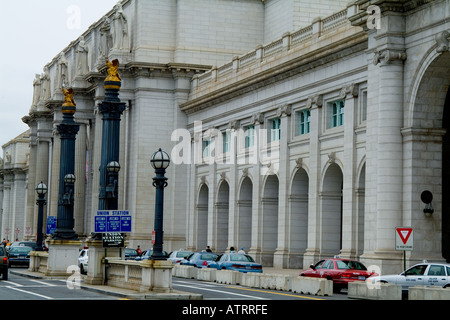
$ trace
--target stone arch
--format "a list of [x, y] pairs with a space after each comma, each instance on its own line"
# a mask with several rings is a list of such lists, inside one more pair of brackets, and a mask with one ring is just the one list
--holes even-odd
[[215, 247], [217, 252], [223, 252], [227, 249], [228, 243], [229, 219], [229, 200], [230, 188], [228, 182], [225, 180], [221, 180], [219, 187], [218, 186], [217, 199], [215, 204], [216, 218], [216, 224], [215, 228], [216, 240]]
[[263, 188], [263, 195], [261, 200], [262, 204], [262, 225], [260, 230], [262, 239], [261, 248], [261, 261], [264, 266], [273, 266], [273, 257], [277, 246], [278, 238], [278, 209], [279, 187], [279, 178], [275, 175], [268, 175]]
[[[412, 256], [423, 257], [430, 259], [436, 259], [442, 256], [450, 262], [450, 201], [445, 196], [450, 190], [450, 138], [449, 134], [450, 124], [450, 52], [437, 52], [433, 46], [426, 54], [422, 60], [412, 84], [408, 123], [409, 127], [403, 129], [404, 150], [405, 150], [404, 163], [407, 184], [405, 186], [404, 205], [408, 210], [409, 225], [415, 225], [415, 237], [422, 240], [416, 243]], [[420, 193], [425, 190], [430, 190], [433, 194], [433, 202], [434, 212], [432, 216], [427, 218], [423, 213], [423, 204], [420, 199]]]
[[322, 255], [338, 255], [342, 247], [342, 200], [343, 178], [343, 174], [341, 168], [336, 163], [332, 163], [327, 168], [324, 175], [320, 197], [321, 213], [321, 245], [320, 249]]
[[209, 188], [207, 184], [203, 183], [200, 187], [198, 194], [196, 210], [197, 211], [196, 220], [196, 246], [197, 250], [201, 250], [208, 245], [208, 216], [209, 194]]
[[253, 194], [253, 183], [249, 177], [244, 177], [240, 185], [239, 194], [237, 204], [238, 219], [237, 234], [237, 241], [238, 247], [243, 247], [247, 253], [251, 246], [252, 230], [252, 214], [253, 200], [252, 202]]
[[289, 246], [291, 253], [296, 256], [300, 255], [300, 259], [296, 259], [297, 266], [290, 262], [289, 264], [291, 268], [297, 267], [299, 268], [303, 265], [302, 256], [306, 250], [307, 246], [308, 226], [308, 211], [309, 189], [309, 177], [305, 169], [299, 168], [295, 173], [291, 182], [291, 191], [289, 197], [290, 214], [289, 221]]

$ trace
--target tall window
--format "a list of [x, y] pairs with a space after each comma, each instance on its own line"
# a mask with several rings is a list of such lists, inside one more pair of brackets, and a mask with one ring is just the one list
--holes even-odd
[[331, 104], [331, 127], [335, 127], [342, 126], [344, 123], [344, 113], [345, 101], [343, 100], [339, 100], [334, 102]]
[[270, 142], [276, 141], [280, 140], [280, 132], [281, 120], [280, 118], [276, 118], [271, 120], [271, 127]]
[[210, 144], [211, 140], [209, 138], [205, 140], [203, 140], [203, 158], [206, 158], [210, 156]]
[[230, 152], [231, 138], [231, 132], [229, 131], [227, 131], [222, 134], [223, 142], [223, 153], [226, 153]]
[[245, 134], [245, 148], [253, 147], [254, 146], [255, 138], [255, 130], [254, 125], [249, 125], [251, 126], [246, 127]]
[[310, 110], [303, 110], [299, 112], [299, 134], [301, 135], [306, 134], [310, 132]]

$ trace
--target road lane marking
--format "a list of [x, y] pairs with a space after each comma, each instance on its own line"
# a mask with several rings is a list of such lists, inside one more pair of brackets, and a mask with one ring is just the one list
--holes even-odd
[[23, 287], [23, 285], [21, 284], [10, 281], [4, 281], [5, 283], [10, 284], [16, 287]]
[[296, 297], [298, 298], [316, 300], [325, 300], [325, 299], [310, 297], [284, 293], [271, 291], [259, 290], [255, 289], [238, 287], [232, 286], [228, 286], [227, 288], [237, 289], [251, 291], [264, 293], [281, 295], [286, 296]]
[[[265, 298], [263, 298], [255, 296], [240, 294], [226, 291], [213, 289], [206, 288], [204, 287], [200, 288], [196, 288], [191, 285], [186, 285], [176, 284], [176, 286], [187, 287], [191, 288], [192, 289], [202, 290], [215, 292], [217, 293], [221, 293], [230, 295], [234, 295], [244, 297], [255, 299], [264, 300], [268, 300]], [[174, 285], [175, 287], [175, 284]]]
[[28, 294], [33, 295], [44, 298], [50, 300], [54, 299], [53, 298], [39, 294], [29, 291], [20, 289], [16, 287], [6, 286], [6, 288], [7, 288], [21, 292]]
[[35, 280], [28, 280], [39, 284], [40, 284], [50, 287], [54, 287], [58, 285], [51, 284], [46, 282]]

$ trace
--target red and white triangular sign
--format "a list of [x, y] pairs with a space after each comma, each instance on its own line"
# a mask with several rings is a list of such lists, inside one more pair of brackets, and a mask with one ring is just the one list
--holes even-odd
[[398, 228], [396, 229], [404, 245], [405, 244], [406, 244], [413, 230], [413, 228]]

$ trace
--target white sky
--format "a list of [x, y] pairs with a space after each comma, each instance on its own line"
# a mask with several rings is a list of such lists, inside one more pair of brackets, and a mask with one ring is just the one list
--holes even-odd
[[[33, 92], [33, 82], [35, 75], [43, 73], [43, 67], [49, 62], [72, 41], [76, 39], [95, 22], [112, 9], [119, 0], [22, 0], [18, 1], [0, 1], [0, 8], [1, 17], [0, 22], [0, 147], [29, 128], [20, 118], [28, 114], [31, 105]], [[0, 156], [3, 152], [0, 148]]]

